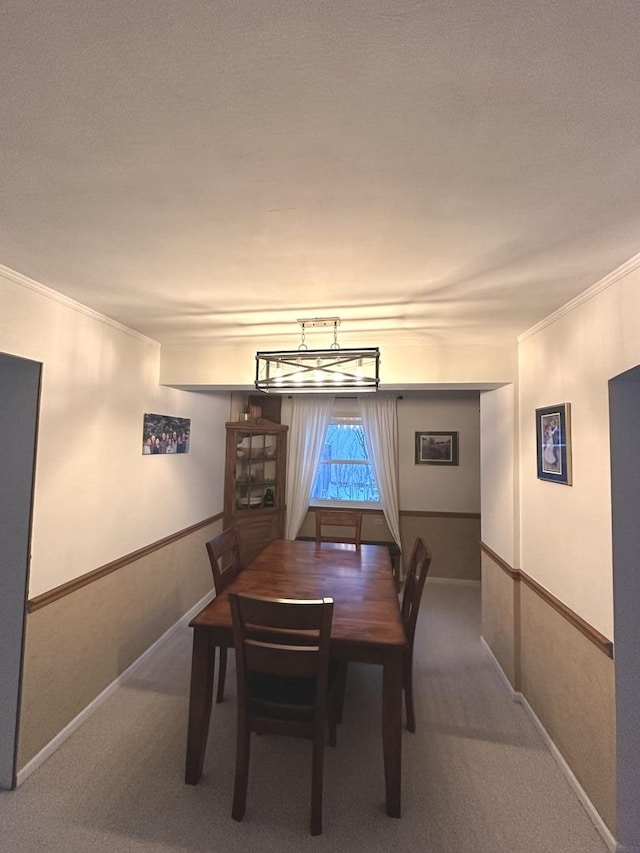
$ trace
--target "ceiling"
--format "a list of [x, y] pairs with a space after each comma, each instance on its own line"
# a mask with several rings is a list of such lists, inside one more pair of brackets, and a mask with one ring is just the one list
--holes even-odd
[[117, 0], [3, 0], [0, 4], [0, 263], [164, 343], [259, 338], [261, 346], [290, 335], [292, 347], [299, 342], [298, 318], [340, 316], [340, 340], [374, 344], [393, 337], [430, 343], [506, 343], [640, 251], [640, 7], [635, 0], [466, 0]]

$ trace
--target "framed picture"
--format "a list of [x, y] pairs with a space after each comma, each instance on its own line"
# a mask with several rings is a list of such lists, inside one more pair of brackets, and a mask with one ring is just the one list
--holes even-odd
[[444, 465], [459, 465], [458, 441], [459, 433], [450, 431], [432, 431], [428, 432], [415, 432], [415, 464]]
[[541, 479], [568, 485], [572, 484], [571, 471], [570, 403], [564, 403], [536, 409], [537, 477]]
[[145, 412], [143, 422], [142, 451], [143, 455], [175, 454], [188, 453], [190, 440], [190, 419]]

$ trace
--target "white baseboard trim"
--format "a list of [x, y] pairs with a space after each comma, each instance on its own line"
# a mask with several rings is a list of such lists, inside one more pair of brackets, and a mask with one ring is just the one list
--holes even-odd
[[483, 637], [481, 637], [480, 641], [486, 653], [495, 667], [500, 678], [509, 693], [512, 700], [517, 703], [521, 703], [522, 698], [522, 694], [515, 690], [491, 649]]
[[88, 705], [73, 719], [38, 753], [22, 768], [17, 772], [16, 783], [18, 787], [39, 767], [104, 703], [138, 667], [158, 649], [171, 635], [188, 622], [216, 596], [212, 590], [206, 595], [165, 632], [139, 657], [110, 684]]
[[577, 796], [611, 853], [618, 853], [617, 842], [611, 832], [575, 776], [573, 772], [525, 697], [521, 694], [521, 704], [536, 726], [549, 749]]
[[445, 577], [437, 577], [427, 576], [426, 583], [432, 584], [435, 583], [457, 585], [478, 587], [482, 584], [480, 580], [451, 578]]
[[509, 681], [500, 664], [483, 637], [481, 637], [481, 643], [488, 656], [496, 668], [512, 699], [522, 705], [539, 732], [542, 738], [597, 830], [611, 853], [634, 853], [618, 844], [615, 838], [591, 801], [568, 764], [523, 694], [515, 690]]

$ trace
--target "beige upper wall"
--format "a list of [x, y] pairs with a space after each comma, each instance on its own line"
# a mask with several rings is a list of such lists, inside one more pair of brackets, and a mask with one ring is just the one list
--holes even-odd
[[[222, 511], [224, 424], [229, 412], [228, 395], [191, 393], [158, 386], [160, 346], [29, 280], [0, 272], [0, 351], [43, 363], [43, 370], [34, 503], [31, 574], [29, 593], [32, 597]], [[141, 456], [143, 413], [153, 412], [191, 418], [191, 446], [189, 454], [177, 456]]]
[[[400, 506], [401, 510], [480, 513], [480, 456], [479, 403], [478, 394], [453, 394], [426, 392], [419, 396], [408, 396], [398, 401], [399, 463], [399, 480]], [[439, 431], [459, 431], [459, 466], [446, 466], [415, 464], [415, 432]]]
[[[515, 381], [517, 374], [517, 349], [515, 344], [507, 346], [432, 346], [385, 344], [380, 345], [381, 359], [380, 369], [381, 383], [384, 387], [396, 388], [418, 387], [426, 385], [498, 385]], [[254, 388], [256, 349], [274, 350], [280, 348], [295, 349], [298, 341], [252, 341], [236, 344], [221, 342], [200, 345], [166, 346], [162, 347], [160, 381], [168, 385], [188, 387], [199, 386], [223, 389]], [[349, 344], [352, 346], [370, 346], [376, 343], [368, 340]]]
[[516, 444], [516, 401], [514, 384], [499, 389], [482, 393], [480, 398], [481, 418], [481, 493], [482, 518], [481, 531], [482, 541], [510, 565], [516, 567], [518, 562], [516, 548], [517, 527], [516, 468], [515, 464]]
[[[608, 379], [640, 363], [640, 256], [580, 297], [540, 327], [522, 337], [519, 348], [520, 417], [521, 561], [522, 569], [609, 638], [613, 633], [611, 510], [608, 399]], [[570, 487], [538, 480], [536, 470], [535, 408], [565, 402], [571, 402], [573, 483]]]

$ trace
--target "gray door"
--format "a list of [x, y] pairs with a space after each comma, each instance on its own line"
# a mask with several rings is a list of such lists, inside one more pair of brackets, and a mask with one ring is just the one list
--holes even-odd
[[0, 789], [11, 789], [16, 785], [16, 761], [21, 679], [29, 567], [32, 501], [41, 367], [39, 363], [0, 353]]
[[640, 365], [610, 380], [609, 388], [611, 455], [615, 674], [616, 680], [617, 798], [617, 839], [621, 850], [640, 850], [640, 812], [639, 803], [640, 781], [640, 527]]

